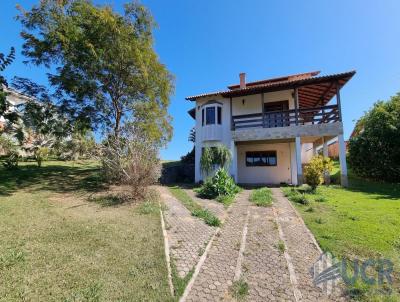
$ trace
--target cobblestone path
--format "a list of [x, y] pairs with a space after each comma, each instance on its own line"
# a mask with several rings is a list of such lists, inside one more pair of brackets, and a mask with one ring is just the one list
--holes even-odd
[[187, 301], [201, 302], [202, 301], [219, 301], [225, 299], [229, 299], [229, 288], [233, 283], [242, 237], [243, 228], [245, 224], [249, 202], [248, 201], [249, 191], [242, 191], [238, 196], [236, 201], [231, 208], [231, 213], [225, 222], [218, 236], [214, 240], [213, 244], [186, 300]]
[[254, 207], [248, 200], [251, 191], [245, 190], [238, 195], [236, 201], [230, 209], [225, 222], [219, 233], [215, 238], [198, 275], [182, 300], [189, 301], [233, 301], [231, 287], [239, 275], [249, 286], [249, 292], [246, 297], [246, 301], [344, 301], [344, 298], [329, 298], [318, 288], [313, 285], [309, 270], [320, 255], [320, 251], [315, 242], [314, 238], [289, 202], [282, 194], [280, 189], [274, 187], [273, 192], [275, 200], [274, 205], [268, 208]]
[[159, 186], [161, 197], [167, 208], [164, 213], [167, 234], [170, 247], [170, 255], [176, 266], [178, 273], [181, 278], [185, 277], [187, 273], [193, 269], [198, 262], [202, 253], [206, 245], [215, 231], [215, 228], [208, 226], [201, 220], [192, 216], [190, 212], [173, 196], [169, 193], [168, 188]]
[[294, 301], [294, 293], [290, 278], [286, 261], [282, 251], [278, 249], [280, 238], [272, 207], [267, 208], [251, 206], [245, 257], [243, 264], [243, 276], [249, 286], [249, 290], [248, 301]]
[[322, 252], [317, 245], [313, 236], [305, 225], [302, 219], [298, 215], [293, 207], [279, 188], [272, 188], [274, 196], [274, 207], [276, 210], [278, 220], [285, 238], [285, 244], [292, 260], [294, 269], [298, 284], [297, 286], [301, 293], [301, 301], [346, 301], [339, 290], [335, 296], [329, 298], [318, 288], [314, 286], [309, 271]]

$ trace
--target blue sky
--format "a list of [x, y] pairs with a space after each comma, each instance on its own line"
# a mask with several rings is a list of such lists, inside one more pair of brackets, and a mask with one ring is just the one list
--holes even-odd
[[[293, 73], [321, 70], [322, 74], [327, 74], [357, 69], [357, 74], [341, 91], [345, 133], [346, 139], [351, 132], [355, 121], [377, 100], [386, 99], [400, 91], [400, 19], [398, 15], [400, 4], [399, 0], [375, 1], [348, 0], [342, 1], [315, 0], [301, 1], [267, 1], [263, 0], [251, 1], [214, 0], [204, 1], [184, 0], [178, 1], [142, 0], [144, 4], [150, 9], [159, 26], [155, 33], [155, 47], [161, 60], [176, 77], [176, 89], [171, 101], [170, 113], [173, 117], [174, 135], [167, 148], [161, 151], [162, 159], [177, 159], [192, 148], [187, 138], [193, 122], [187, 112], [193, 105], [184, 99], [188, 95], [223, 89], [229, 84], [237, 83], [239, 72], [246, 72], [248, 81]], [[7, 52], [12, 45], [17, 48], [17, 59], [6, 71], [6, 75], [10, 80], [14, 75], [29, 77], [43, 84], [47, 83], [45, 67], [40, 68], [22, 64], [23, 58], [20, 53], [22, 40], [19, 36], [20, 24], [13, 17], [18, 13], [14, 6], [18, 3], [27, 9], [40, 0], [0, 1], [0, 52]], [[94, 1], [110, 4], [120, 11], [126, 0]]]

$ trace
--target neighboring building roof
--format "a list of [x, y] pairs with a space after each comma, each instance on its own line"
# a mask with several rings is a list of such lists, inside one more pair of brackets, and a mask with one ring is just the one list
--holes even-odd
[[10, 87], [7, 87], [3, 85], [3, 90], [8, 94], [7, 97], [7, 101], [11, 103], [11, 105], [16, 106], [26, 103], [28, 101], [33, 99], [33, 98], [14, 89]]
[[[252, 82], [252, 86], [245, 85], [247, 86], [241, 89], [239, 88], [215, 92], [196, 95], [187, 97], [186, 100], [192, 101], [198, 98], [205, 97], [217, 96], [219, 95], [225, 98], [243, 96], [267, 92], [298, 88], [300, 108], [301, 107], [324, 105], [336, 94], [336, 89], [339, 89], [345, 85], [357, 71], [353, 71], [316, 77], [312, 75], [318, 72], [313, 72], [295, 75], [284, 77], [282, 77], [283, 80], [276, 81], [276, 79], [265, 80], [256, 82]], [[233, 85], [231, 87], [235, 87], [238, 85]]]

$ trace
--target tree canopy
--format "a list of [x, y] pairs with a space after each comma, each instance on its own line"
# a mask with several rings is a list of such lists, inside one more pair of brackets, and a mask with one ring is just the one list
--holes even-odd
[[351, 138], [349, 144], [349, 162], [354, 172], [361, 176], [374, 179], [395, 182], [400, 181], [400, 93], [399, 93], [386, 102], [382, 101], [375, 103], [371, 109], [357, 122], [355, 130], [356, 134], [355, 137]]
[[[7, 81], [4, 76], [0, 74], [0, 115], [1, 117], [2, 115], [5, 120], [10, 122], [14, 122], [18, 119], [18, 115], [14, 112], [10, 112], [9, 109], [10, 105], [8, 101], [7, 100], [7, 94], [4, 90], [4, 87], [7, 87], [8, 85]], [[10, 51], [6, 56], [4, 53], [0, 53], [0, 72], [3, 72], [7, 66], [11, 64], [15, 58], [15, 49], [13, 46], [10, 50]]]
[[125, 3], [123, 15], [114, 12], [110, 6], [96, 6], [89, 0], [43, 0], [29, 11], [19, 8], [21, 13], [18, 17], [24, 28], [21, 35], [24, 40], [23, 54], [28, 58], [27, 62], [48, 67], [54, 72], [48, 75], [51, 84], [55, 89], [60, 101], [60, 108], [76, 120], [88, 121], [92, 129], [99, 128], [118, 136], [122, 125], [127, 122], [134, 123], [161, 145], [170, 140], [172, 134], [171, 119], [168, 114], [169, 98], [173, 91], [173, 80], [171, 75], [159, 59], [153, 48], [153, 38], [152, 34], [155, 24], [148, 10], [137, 2]]

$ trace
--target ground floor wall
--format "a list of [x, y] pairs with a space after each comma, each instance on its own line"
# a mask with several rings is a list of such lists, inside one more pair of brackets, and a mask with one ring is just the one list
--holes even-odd
[[[294, 143], [288, 143], [262, 144], [240, 145], [237, 146], [237, 182], [243, 184], [276, 184], [285, 183], [292, 184], [297, 182], [296, 167], [296, 160], [294, 147]], [[253, 151], [276, 151], [277, 161], [277, 166], [246, 166], [246, 152], [251, 152]]]
[[[237, 183], [246, 184], [281, 184], [279, 183], [297, 184], [296, 155], [294, 142], [274, 143], [252, 144], [235, 144], [232, 140], [230, 144], [224, 144], [231, 150], [232, 156], [232, 162], [229, 171], [231, 175]], [[277, 166], [264, 166], [258, 167], [250, 166], [246, 166], [246, 152], [250, 152], [253, 151], [276, 151], [277, 155]], [[203, 181], [206, 177], [201, 171], [200, 164], [200, 160], [203, 147], [211, 147], [220, 144], [220, 142], [208, 142], [201, 144], [196, 144], [195, 151], [195, 182]]]

